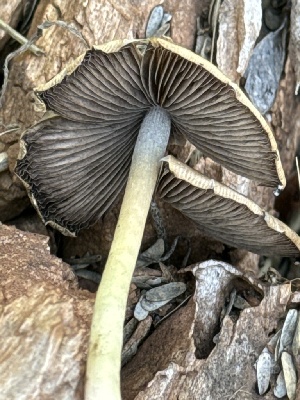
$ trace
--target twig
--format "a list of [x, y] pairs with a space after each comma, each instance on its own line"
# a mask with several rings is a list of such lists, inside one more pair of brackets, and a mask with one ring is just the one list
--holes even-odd
[[226, 395], [222, 398], [228, 398], [228, 400], [232, 400], [238, 393], [243, 393], [252, 395], [251, 394], [251, 393], [245, 390], [242, 389], [246, 386], [244, 384], [241, 388], [236, 391], [231, 395]]
[[156, 231], [157, 235], [158, 238], [162, 238], [164, 241], [165, 242], [167, 237], [166, 230], [164, 226], [163, 220], [158, 206], [156, 202], [153, 200], [151, 201], [150, 210], [153, 222], [154, 227]]
[[[37, 34], [39, 30], [44, 31], [42, 30], [47, 29], [53, 26], [58, 26], [63, 28], [64, 29], [65, 29], [81, 40], [84, 44], [86, 48], [87, 48], [91, 47], [89, 45], [82, 35], [80, 31], [79, 31], [74, 27], [72, 25], [60, 20], [56, 20], [58, 21], [45, 21], [40, 25], [36, 28], [38, 28]], [[41, 32], [41, 34], [39, 37], [43, 34]]]
[[[8, 133], [13, 132], [21, 128], [18, 126], [17, 127], [11, 128], [5, 131], [0, 133], [0, 137]], [[1, 101], [0, 103], [1, 105]]]
[[[25, 39], [27, 41], [21, 47], [7, 56], [4, 63], [4, 80], [1, 92], [0, 101], [0, 106], [1, 108], [4, 96], [8, 83], [8, 76], [9, 72], [8, 65], [11, 59], [18, 55], [23, 53], [27, 50], [30, 50], [32, 46], [43, 34], [43, 30], [55, 25], [66, 29], [77, 37], [84, 42], [85, 45], [88, 49], [89, 45], [88, 44], [79, 31], [75, 28], [68, 24], [63, 21], [46, 21], [38, 26], [35, 34], [29, 40]], [[44, 54], [41, 50], [42, 54]]]
[[174, 309], [169, 312], [157, 322], [156, 323], [154, 322], [153, 324], [155, 329], [159, 325], [165, 320], [178, 310], [180, 308], [184, 306], [188, 301], [191, 297], [193, 295], [189, 295], [178, 305]]
[[[1, 19], [0, 20], [0, 28], [10, 35], [13, 38], [18, 42], [23, 45], [28, 43], [28, 39], [23, 36], [18, 32], [7, 24]], [[29, 50], [35, 54], [35, 55], [40, 56], [44, 54], [44, 52], [36, 46], [32, 44], [30, 44], [30, 46], [28, 48]]]
[[101, 275], [93, 271], [86, 270], [84, 269], [79, 269], [81, 270], [76, 270], [76, 272], [75, 272], [77, 276], [94, 282], [94, 283], [99, 284], [101, 280]]

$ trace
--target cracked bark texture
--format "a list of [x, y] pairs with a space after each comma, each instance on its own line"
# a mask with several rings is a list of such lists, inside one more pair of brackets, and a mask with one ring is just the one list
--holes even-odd
[[0, 372], [5, 385], [2, 385], [0, 399], [49, 399], [53, 398], [66, 399], [81, 399], [83, 395], [83, 384], [88, 336], [94, 300], [94, 295], [86, 291], [78, 290], [77, 279], [69, 266], [49, 253], [48, 240], [46, 236], [22, 232], [12, 227], [0, 225], [0, 345], [2, 350], [0, 357]]

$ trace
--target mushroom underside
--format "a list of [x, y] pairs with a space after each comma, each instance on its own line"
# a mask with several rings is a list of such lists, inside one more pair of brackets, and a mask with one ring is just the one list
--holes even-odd
[[181, 47], [173, 45], [177, 52], [171, 51], [164, 40], [128, 43], [118, 51], [110, 53], [95, 49], [89, 50], [77, 68], [54, 86], [38, 94], [48, 109], [58, 115], [42, 121], [26, 132], [21, 139], [23, 151], [17, 163], [16, 173], [25, 183], [35, 206], [45, 222], [59, 229], [65, 234], [75, 235], [82, 229], [91, 225], [109, 209], [125, 186], [128, 176], [131, 158], [141, 123], [151, 108], [158, 106], [166, 110], [171, 120], [171, 131], [185, 137], [205, 154], [235, 172], [255, 180], [262, 184], [274, 187], [283, 183], [276, 149], [270, 135], [261, 119], [247, 105], [246, 98], [229, 84], [227, 79], [213, 66], [207, 66], [201, 58], [185, 51], [180, 55]]
[[[174, 159], [174, 171], [170, 172], [167, 167], [162, 175], [158, 188], [158, 192], [161, 198], [178, 210], [193, 222], [202, 233], [218, 240], [230, 246], [241, 248], [262, 255], [299, 256], [300, 250], [300, 237], [283, 223], [263, 210], [250, 200], [231, 189], [202, 175]], [[176, 177], [176, 172], [180, 167], [183, 171]], [[172, 162], [173, 157], [169, 156], [168, 159]]]

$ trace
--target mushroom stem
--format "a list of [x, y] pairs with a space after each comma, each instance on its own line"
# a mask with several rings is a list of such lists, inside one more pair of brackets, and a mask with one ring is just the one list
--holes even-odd
[[113, 241], [101, 282], [96, 298], [92, 323], [88, 356], [86, 377], [85, 400], [103, 399], [108, 400], [121, 400], [120, 385], [121, 354], [123, 341], [123, 326], [128, 295], [130, 284], [135, 267], [143, 235], [146, 220], [160, 167], [160, 160], [164, 157], [170, 133], [171, 122], [168, 112], [155, 105], [146, 115], [141, 126], [134, 151], [128, 180]]

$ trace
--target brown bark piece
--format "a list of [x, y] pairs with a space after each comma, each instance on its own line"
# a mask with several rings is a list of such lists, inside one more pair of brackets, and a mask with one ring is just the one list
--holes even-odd
[[149, 316], [147, 318], [140, 322], [139, 323], [135, 331], [128, 341], [124, 344], [122, 352], [122, 365], [126, 364], [136, 353], [139, 345], [145, 338], [147, 334], [148, 334], [152, 324], [152, 318], [153, 317]]
[[165, 0], [162, 5], [166, 11], [172, 15], [171, 28], [171, 38], [175, 43], [192, 50], [195, 42], [196, 28], [196, 16], [200, 14], [201, 9], [206, 8], [206, 4], [204, 4], [208, 2], [203, 1], [187, 0], [183, 2], [172, 0]]
[[280, 82], [275, 102], [271, 110], [271, 126], [274, 132], [277, 142], [282, 162], [286, 175], [289, 176], [295, 167], [295, 156], [300, 136], [300, 106], [294, 93], [295, 83], [296, 80], [290, 58], [288, 56], [285, 67], [284, 77]]
[[237, 84], [240, 78], [246, 70], [249, 60], [252, 54], [252, 50], [259, 35], [262, 17], [261, 0], [239, 0], [229, 1], [225, 0], [220, 7], [219, 22], [219, 31], [217, 55], [217, 64], [221, 71]]
[[193, 341], [191, 328], [193, 324], [195, 310], [195, 306], [191, 300], [187, 306], [180, 309], [166, 320], [144, 343], [140, 348], [137, 354], [122, 370], [122, 396], [123, 400], [134, 399], [141, 389], [144, 389], [157, 371], [166, 369], [171, 360], [182, 366], [186, 364], [185, 359], [190, 352], [192, 356], [195, 349]]
[[74, 313], [74, 307], [72, 299], [62, 295], [61, 290], [47, 287], [47, 284], [33, 284], [26, 294], [6, 304], [2, 302], [0, 333], [1, 337], [0, 342], [1, 349], [0, 364], [0, 370], [3, 384], [1, 386], [1, 398], [12, 399], [46, 399], [57, 398], [82, 399], [83, 388], [84, 350], [85, 352], [87, 331], [81, 327], [79, 322]]
[[12, 227], [0, 225], [0, 309], [1, 313], [0, 330], [0, 346], [2, 350], [0, 357], [0, 372], [2, 381], [0, 397], [8, 399], [51, 399], [56, 398], [81, 399], [83, 395], [83, 384], [87, 347], [88, 336], [93, 306], [93, 295], [88, 292], [78, 290], [76, 277], [68, 265], [49, 253], [48, 238], [40, 235], [22, 232]]
[[77, 279], [70, 267], [59, 259], [49, 254], [48, 242], [49, 238], [45, 236], [19, 231], [12, 227], [8, 227], [4, 225], [0, 225], [0, 243], [1, 249], [0, 253], [1, 261], [1, 266], [0, 270], [1, 276], [1, 285], [3, 289], [5, 299], [10, 300], [25, 294], [32, 284], [47, 281], [55, 286], [59, 285], [62, 289], [67, 290], [70, 288], [77, 289]]
[[295, 95], [299, 94], [300, 80], [300, 69], [299, 65], [300, 59], [300, 46], [299, 42], [300, 38], [300, 0], [293, 0], [291, 4], [291, 27], [290, 52], [292, 62], [296, 77], [296, 82], [294, 87]]
[[259, 270], [259, 260], [260, 256], [251, 252], [249, 252], [245, 250], [237, 249], [233, 249], [235, 250], [230, 251], [230, 257], [232, 265], [236, 267], [239, 271], [241, 271], [245, 273], [251, 273], [255, 275], [256, 276], [258, 276]]

